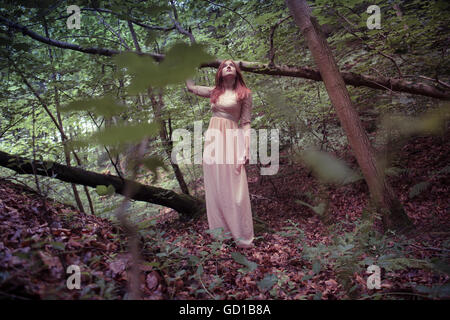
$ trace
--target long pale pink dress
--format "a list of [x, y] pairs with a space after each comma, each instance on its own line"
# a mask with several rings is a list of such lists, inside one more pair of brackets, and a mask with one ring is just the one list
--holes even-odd
[[[251, 94], [241, 102], [237, 102], [237, 95], [230, 91], [222, 94], [215, 104], [211, 104], [212, 115], [205, 136], [205, 147], [203, 153], [203, 165], [205, 193], [208, 223], [210, 230], [222, 227], [224, 232], [230, 232], [239, 247], [253, 247], [254, 233], [252, 215], [246, 172], [243, 159], [244, 153], [249, 152], [249, 139], [244, 141], [244, 132], [242, 125], [251, 123], [252, 98]], [[220, 135], [213, 135], [210, 129], [217, 129]], [[232, 129], [227, 137], [226, 129]], [[232, 133], [237, 134], [234, 138]], [[240, 120], [240, 126], [237, 125]]]

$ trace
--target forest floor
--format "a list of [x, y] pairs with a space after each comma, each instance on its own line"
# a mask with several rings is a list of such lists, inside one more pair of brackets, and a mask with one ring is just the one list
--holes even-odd
[[[206, 231], [209, 227], [205, 216], [196, 221], [184, 222], [177, 220], [178, 213], [164, 209], [157, 223], [142, 233], [141, 291], [144, 299], [391, 299], [432, 299], [449, 298], [450, 211], [448, 170], [450, 154], [450, 141], [448, 131], [445, 136], [422, 136], [410, 138], [406, 144], [399, 149], [393, 166], [405, 169], [387, 177], [416, 230], [405, 235], [397, 234], [382, 235], [372, 231], [356, 233], [355, 226], [361, 226], [361, 216], [368, 203], [367, 185], [362, 181], [339, 187], [321, 186], [307, 169], [298, 164], [290, 165], [283, 161], [278, 174], [258, 181], [257, 166], [246, 166], [253, 213], [259, 220], [255, 224], [255, 247], [250, 249], [237, 248], [231, 240], [216, 242]], [[24, 186], [0, 178], [0, 297], [12, 299], [122, 299], [127, 291], [126, 284], [131, 261], [125, 237], [119, 226], [106, 219], [78, 212], [74, 208], [49, 199], [45, 206], [36, 192]], [[381, 289], [368, 289], [366, 267], [372, 263], [381, 266]], [[67, 290], [66, 279], [71, 275], [65, 272], [68, 265], [79, 265], [81, 270], [81, 289]], [[326, 215], [321, 216], [295, 200], [318, 204], [317, 194], [329, 200]], [[349, 148], [335, 154], [355, 169], [356, 162]], [[421, 184], [423, 191], [411, 195], [411, 187], [421, 182], [429, 182]], [[378, 229], [380, 224], [376, 221], [374, 229]]]

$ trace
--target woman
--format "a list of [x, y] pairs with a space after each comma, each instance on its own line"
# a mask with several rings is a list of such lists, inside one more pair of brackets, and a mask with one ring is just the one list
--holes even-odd
[[185, 82], [189, 91], [202, 97], [210, 98], [212, 114], [205, 137], [205, 148], [203, 154], [203, 167], [206, 205], [209, 229], [223, 228], [223, 232], [230, 232], [238, 247], [247, 248], [253, 247], [254, 233], [251, 207], [246, 172], [244, 165], [249, 162], [250, 138], [250, 131], [252, 100], [251, 90], [246, 87], [240, 68], [231, 60], [224, 60], [220, 65], [215, 77], [215, 87], [197, 86], [189, 79]]

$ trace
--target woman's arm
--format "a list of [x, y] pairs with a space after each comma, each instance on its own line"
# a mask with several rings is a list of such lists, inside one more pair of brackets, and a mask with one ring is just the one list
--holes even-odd
[[212, 87], [203, 86], [195, 85], [193, 80], [189, 79], [186, 80], [186, 84], [188, 91], [189, 91], [197, 95], [202, 97], [209, 98], [211, 94], [211, 93], [214, 88]]

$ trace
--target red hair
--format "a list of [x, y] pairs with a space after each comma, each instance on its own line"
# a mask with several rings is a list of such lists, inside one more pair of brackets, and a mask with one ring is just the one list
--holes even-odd
[[235, 67], [236, 73], [236, 80], [233, 89], [237, 94], [237, 100], [240, 101], [246, 98], [252, 91], [247, 87], [245, 83], [240, 69], [238, 65], [231, 59], [226, 59], [228, 60], [223, 60], [219, 66], [218, 70], [215, 77], [215, 87], [212, 92], [210, 98], [210, 103], [215, 103], [219, 97], [225, 90], [223, 83], [223, 78], [222, 71], [227, 61], [231, 61]]

